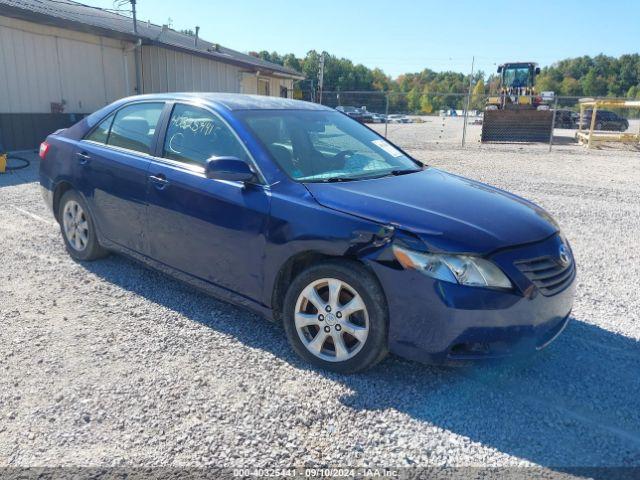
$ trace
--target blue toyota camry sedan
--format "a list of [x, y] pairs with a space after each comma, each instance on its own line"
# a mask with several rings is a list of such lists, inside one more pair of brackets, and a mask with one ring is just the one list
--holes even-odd
[[567, 324], [574, 297], [575, 269], [571, 247], [550, 215], [535, 204], [496, 188], [425, 166], [380, 135], [344, 114], [316, 104], [285, 99], [229, 94], [177, 94], [135, 96], [114, 102], [67, 129], [51, 134], [41, 146], [40, 179], [44, 196], [59, 224], [68, 253], [80, 262], [97, 259], [112, 251], [132, 257], [217, 297], [248, 308], [282, 324], [292, 348], [307, 362], [335, 371], [354, 372], [372, 366], [390, 352], [421, 362], [440, 363], [503, 357], [540, 350], [556, 338]]

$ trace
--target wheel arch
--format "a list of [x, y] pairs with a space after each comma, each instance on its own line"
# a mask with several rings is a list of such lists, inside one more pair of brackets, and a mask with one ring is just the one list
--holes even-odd
[[282, 313], [285, 295], [288, 287], [292, 280], [299, 274], [306, 269], [320, 262], [331, 260], [357, 263], [368, 271], [379, 285], [386, 301], [386, 293], [379, 278], [373, 270], [364, 262], [356, 256], [344, 255], [331, 255], [317, 251], [309, 250], [307, 251], [299, 252], [289, 257], [279, 270], [275, 279], [271, 297], [271, 306], [273, 314], [273, 319], [278, 323], [282, 321]]
[[62, 197], [67, 191], [72, 190], [77, 191], [71, 182], [64, 180], [60, 180], [55, 186], [53, 195], [52, 206], [53, 211], [56, 221], [60, 222], [59, 215], [59, 204]]
[[93, 209], [86, 197], [69, 179], [62, 179], [56, 183], [53, 191], [52, 210], [53, 208], [54, 217], [58, 223], [60, 222], [59, 215], [59, 210], [60, 202], [64, 194], [71, 190], [77, 193], [82, 198], [86, 205], [86, 209], [94, 221], [97, 236], [101, 244], [103, 236], [94, 214]]

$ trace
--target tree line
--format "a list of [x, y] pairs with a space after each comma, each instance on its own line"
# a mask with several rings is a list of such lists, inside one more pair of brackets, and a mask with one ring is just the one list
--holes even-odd
[[[495, 73], [487, 75], [480, 70], [470, 79], [468, 74], [453, 71], [437, 72], [427, 68], [418, 73], [407, 73], [393, 79], [378, 68], [371, 69], [361, 64], [355, 64], [350, 60], [325, 53], [324, 90], [323, 103], [331, 105], [373, 105], [372, 110], [382, 111], [386, 108], [384, 96], [371, 94], [375, 92], [389, 92], [389, 112], [417, 112], [430, 113], [445, 109], [463, 109], [470, 83], [472, 87], [471, 108], [481, 109], [484, 104], [484, 95], [497, 92], [500, 77]], [[543, 68], [536, 80], [536, 91], [552, 91], [561, 96], [622, 97], [640, 99], [640, 54], [626, 54], [617, 58], [600, 54], [594, 57], [586, 56], [562, 60]], [[281, 55], [276, 52], [251, 52], [255, 56], [300, 71], [307, 79], [297, 83], [295, 95], [299, 98], [311, 99], [312, 92], [316, 92], [321, 53], [311, 49], [303, 59], [291, 54]], [[348, 92], [372, 92], [368, 94], [357, 94]]]
[[598, 55], [594, 57], [584, 56], [576, 58], [562, 60], [542, 69], [541, 73], [537, 80], [537, 86], [540, 91], [553, 91], [562, 96], [621, 97], [640, 99], [640, 54], [626, 54], [617, 58], [604, 55]]

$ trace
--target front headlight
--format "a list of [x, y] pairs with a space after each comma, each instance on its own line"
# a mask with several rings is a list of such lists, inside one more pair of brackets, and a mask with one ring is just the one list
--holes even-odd
[[396, 258], [404, 268], [418, 270], [435, 279], [468, 286], [512, 289], [512, 283], [502, 271], [492, 262], [483, 258], [465, 255], [438, 254], [418, 252], [394, 245], [392, 249]]

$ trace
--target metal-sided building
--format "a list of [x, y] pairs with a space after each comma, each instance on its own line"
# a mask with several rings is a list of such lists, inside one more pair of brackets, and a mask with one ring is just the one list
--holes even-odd
[[298, 72], [171, 29], [138, 20], [135, 33], [132, 18], [67, 0], [0, 0], [0, 146], [7, 150], [34, 148], [50, 132], [69, 125], [86, 115], [119, 98], [135, 94], [175, 91], [209, 91], [247, 93], [291, 97], [294, 81], [304, 77]]

